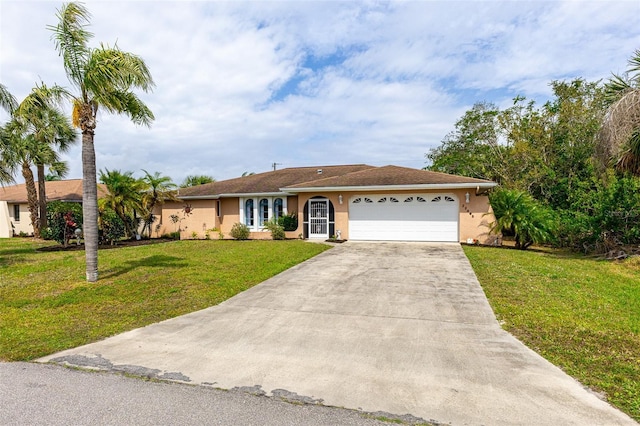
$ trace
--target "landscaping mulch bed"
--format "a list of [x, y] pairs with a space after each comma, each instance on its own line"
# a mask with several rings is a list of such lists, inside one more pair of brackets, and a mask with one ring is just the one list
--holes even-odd
[[[115, 249], [120, 248], [156, 244], [177, 241], [172, 239], [161, 239], [152, 239], [130, 240], [119, 241], [113, 245], [99, 245], [99, 250]], [[68, 251], [84, 250], [84, 244], [78, 245], [73, 242], [66, 246], [60, 245], [50, 246], [38, 248], [37, 251], [47, 252]]]

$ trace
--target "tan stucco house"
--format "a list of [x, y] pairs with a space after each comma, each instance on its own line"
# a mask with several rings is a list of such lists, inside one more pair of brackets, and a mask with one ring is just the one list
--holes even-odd
[[[288, 168], [181, 189], [178, 195], [180, 202], [168, 203], [162, 206], [155, 234], [160, 235], [181, 230], [181, 238], [202, 238], [214, 228], [230, 239], [230, 230], [235, 223], [240, 222], [248, 226], [254, 239], [267, 239], [271, 236], [264, 226], [267, 221], [285, 214], [295, 213], [298, 218], [298, 230], [287, 232], [288, 238], [326, 239], [332, 236], [343, 239], [360, 240], [465, 242], [471, 240], [489, 242], [487, 223], [493, 220], [486, 215], [491, 211], [486, 191], [497, 184], [490, 181], [396, 166], [377, 167], [361, 164], [332, 166]], [[179, 222], [172, 221], [170, 216], [179, 217]]]
[[[0, 238], [6, 238], [21, 234], [32, 235], [33, 231], [30, 214], [28, 206], [26, 184], [21, 184], [4, 187], [0, 187]], [[47, 202], [54, 201], [61, 201], [82, 203], [82, 179], [76, 179], [72, 180], [52, 181], [45, 182], [45, 189], [47, 198]], [[98, 195], [108, 192], [103, 184], [98, 184]]]

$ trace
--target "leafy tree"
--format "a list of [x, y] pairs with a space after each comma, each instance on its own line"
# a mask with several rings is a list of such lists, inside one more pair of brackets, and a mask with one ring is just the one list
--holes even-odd
[[567, 199], [582, 180], [588, 180], [594, 173], [592, 158], [595, 151], [595, 138], [598, 132], [604, 107], [602, 89], [595, 83], [589, 83], [579, 79], [568, 82], [551, 82], [554, 98], [540, 107], [530, 102], [526, 104], [515, 105], [501, 113], [501, 122], [507, 139], [511, 141], [511, 148], [507, 157], [509, 172], [508, 182], [501, 182], [505, 187], [518, 189], [529, 192], [535, 198], [557, 209], [568, 208]]
[[483, 102], [476, 104], [456, 122], [454, 131], [445, 136], [440, 146], [430, 150], [426, 157], [431, 164], [426, 168], [433, 171], [462, 175], [477, 178], [501, 181], [505, 179], [503, 168], [504, 156], [507, 149], [500, 141], [500, 129], [498, 119], [500, 112], [498, 108], [492, 104]]
[[491, 104], [481, 103], [474, 105], [456, 124], [456, 130], [445, 137], [441, 146], [431, 150], [427, 155], [432, 170], [492, 180], [504, 187], [526, 191], [555, 208], [566, 207], [566, 198], [576, 183], [593, 175], [592, 157], [595, 147], [594, 143], [604, 108], [602, 89], [596, 84], [577, 79], [567, 82], [551, 82], [554, 98], [540, 107], [523, 97], [516, 97], [511, 107], [501, 110]]
[[176, 194], [177, 187], [168, 176], [161, 176], [159, 172], [152, 174], [143, 169], [145, 176], [141, 179], [146, 186], [142, 195], [141, 202], [143, 213], [144, 227], [142, 233], [148, 232], [148, 236], [151, 237], [151, 225], [155, 219], [153, 213], [155, 207], [169, 201], [178, 201]]
[[515, 190], [499, 189], [490, 194], [489, 198], [493, 211], [496, 220], [490, 225], [491, 232], [506, 235], [514, 235], [516, 248], [524, 250], [533, 244], [540, 244], [552, 241], [557, 224], [556, 218], [551, 210], [543, 206], [527, 193], [523, 191]]
[[630, 176], [618, 176], [610, 169], [605, 180], [594, 176], [591, 180], [582, 182], [583, 188], [574, 192], [571, 198], [571, 208], [559, 212], [562, 217], [559, 235], [561, 245], [578, 251], [589, 252], [605, 253], [624, 245], [634, 245], [640, 243], [640, 179]]
[[108, 193], [103, 196], [99, 201], [100, 210], [111, 209], [121, 220], [125, 229], [125, 234], [129, 237], [133, 237], [137, 230], [137, 221], [138, 213], [142, 211], [142, 193], [145, 187], [145, 183], [141, 180], [133, 177], [133, 173], [129, 171], [123, 173], [118, 170], [110, 171], [106, 168], [105, 171], [100, 171], [99, 181], [107, 187]]
[[213, 177], [205, 175], [188, 175], [180, 185], [181, 188], [191, 187], [214, 182], [216, 181]]
[[100, 107], [111, 113], [126, 114], [136, 124], [150, 125], [154, 118], [150, 109], [132, 92], [131, 88], [139, 88], [146, 92], [151, 90], [154, 84], [150, 72], [142, 58], [114, 47], [103, 45], [97, 48], [89, 48], [88, 43], [92, 35], [86, 28], [89, 23], [90, 14], [82, 4], [72, 2], [62, 6], [57, 15], [59, 21], [57, 25], [48, 27], [52, 30], [57, 50], [63, 59], [63, 63], [68, 79], [77, 91], [73, 98], [72, 123], [82, 132], [83, 206], [86, 266], [86, 278], [90, 283], [98, 280], [98, 214], [96, 173], [94, 139], [96, 124], [96, 115]]
[[604, 118], [598, 146], [598, 159], [606, 166], [612, 159], [615, 163], [615, 167], [620, 171], [627, 171], [640, 177], [640, 48], [634, 52], [628, 63], [629, 67], [626, 73], [622, 76], [613, 74], [605, 86], [606, 99], [608, 107], [607, 112]]

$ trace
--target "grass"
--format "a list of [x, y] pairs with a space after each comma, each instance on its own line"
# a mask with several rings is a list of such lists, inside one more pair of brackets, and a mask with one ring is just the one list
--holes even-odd
[[0, 240], [0, 360], [8, 361], [29, 360], [62, 350], [78, 346], [132, 329], [218, 304], [238, 293], [329, 248], [328, 246], [300, 241], [183, 241], [99, 251], [100, 278], [97, 283], [86, 283], [83, 251], [39, 252], [37, 248], [52, 243], [15, 238]]
[[624, 262], [605, 261], [557, 252], [548, 253], [467, 246], [464, 250], [472, 265], [496, 315], [505, 328], [534, 350], [588, 387], [604, 394], [610, 403], [624, 411], [636, 420], [640, 420], [640, 259], [631, 259]]

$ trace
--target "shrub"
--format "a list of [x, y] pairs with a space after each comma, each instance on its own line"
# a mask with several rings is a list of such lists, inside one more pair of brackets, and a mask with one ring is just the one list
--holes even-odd
[[108, 208], [100, 212], [99, 216], [100, 234], [100, 242], [104, 244], [107, 243], [113, 245], [118, 240], [122, 238], [126, 235], [126, 228], [122, 219], [111, 209]]
[[283, 226], [279, 224], [279, 221], [274, 220], [270, 220], [265, 224], [265, 228], [269, 230], [271, 234], [273, 240], [281, 240], [285, 239], [285, 231]]
[[557, 221], [554, 211], [542, 205], [526, 192], [514, 190], [499, 189], [490, 194], [489, 198], [496, 221], [491, 224], [491, 232], [507, 235], [511, 235], [515, 237], [516, 248], [524, 250], [533, 244], [540, 244], [554, 241], [554, 235], [557, 228]]
[[297, 217], [295, 213], [291, 213], [293, 214], [282, 215], [284, 216], [279, 217], [277, 223], [282, 227], [284, 231], [293, 231], [297, 230], [298, 226], [298, 221]]
[[81, 228], [82, 224], [82, 205], [79, 203], [54, 201], [47, 204], [47, 215], [48, 227], [42, 231], [42, 238], [49, 240], [54, 240], [63, 245], [67, 245], [70, 239], [74, 237], [74, 233], [76, 229]]
[[592, 252], [605, 253], [622, 245], [634, 245], [640, 243], [640, 180], [632, 177], [617, 177], [611, 174], [605, 182], [601, 181], [585, 183], [585, 188], [578, 188], [572, 195], [572, 202], [571, 209], [561, 212], [560, 245], [588, 253]]
[[250, 232], [248, 226], [242, 223], [235, 223], [232, 227], [230, 233], [233, 238], [237, 240], [246, 240], [249, 238]]
[[162, 239], [167, 239], [180, 240], [180, 232], [175, 231], [175, 232], [166, 233], [161, 236]]

